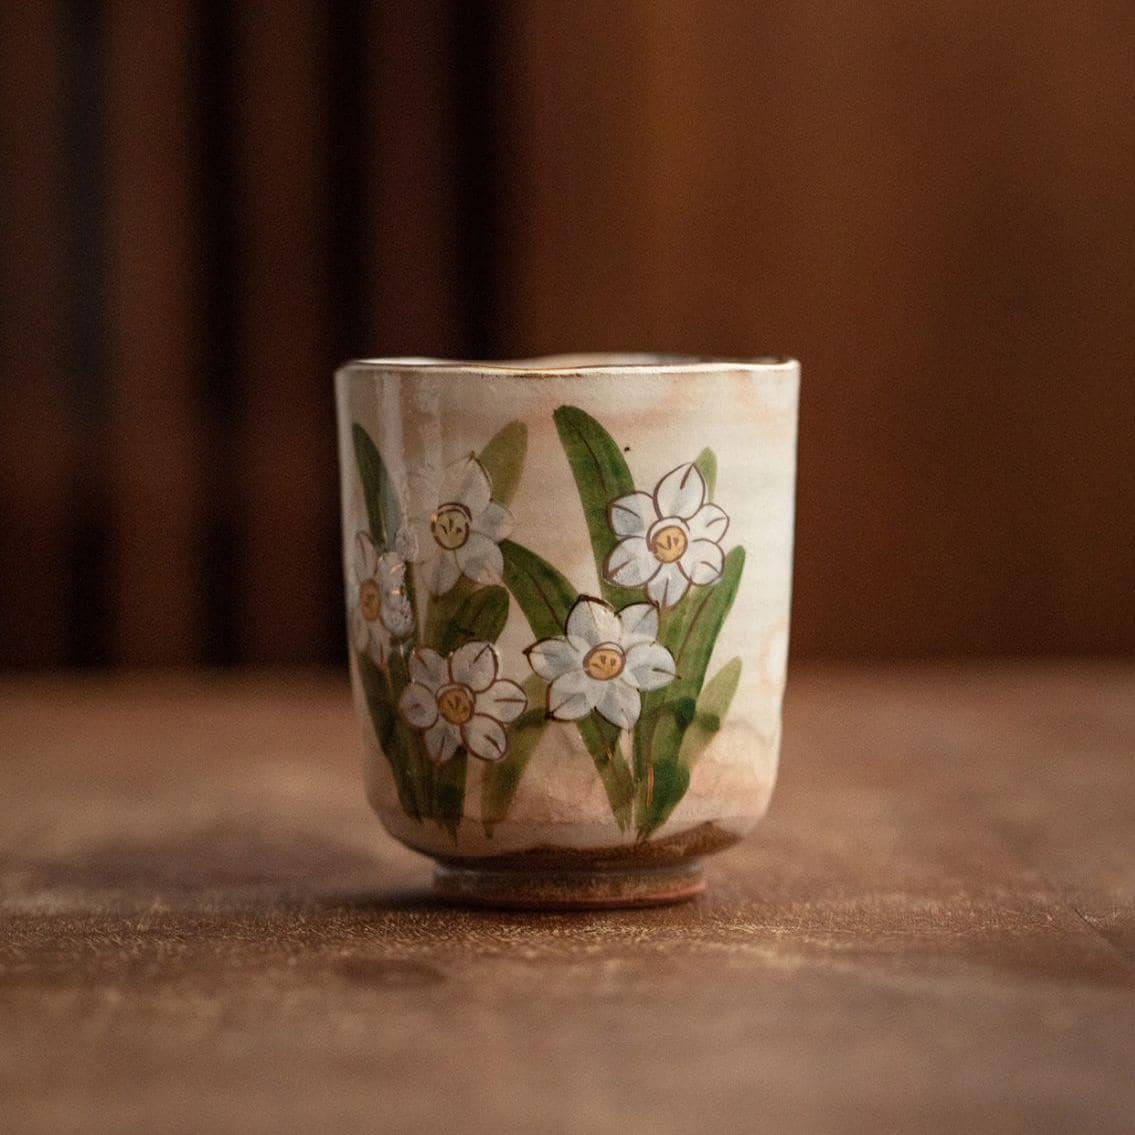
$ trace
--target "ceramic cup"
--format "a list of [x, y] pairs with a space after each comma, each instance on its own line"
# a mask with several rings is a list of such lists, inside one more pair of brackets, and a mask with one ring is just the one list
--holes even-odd
[[638, 355], [595, 355], [487, 364], [414, 359], [380, 359], [348, 363], [336, 373], [351, 673], [368, 799], [391, 835], [436, 860], [434, 889], [450, 899], [513, 906], [610, 906], [676, 901], [704, 888], [700, 858], [740, 840], [765, 813], [775, 779], [787, 653], [799, 367], [785, 359], [720, 360]]

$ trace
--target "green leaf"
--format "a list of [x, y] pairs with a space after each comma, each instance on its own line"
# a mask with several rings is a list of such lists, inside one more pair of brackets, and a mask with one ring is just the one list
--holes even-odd
[[421, 820], [424, 810], [424, 800], [418, 775], [416, 746], [407, 747], [401, 721], [397, 712], [397, 702], [386, 676], [366, 653], [360, 651], [357, 655], [359, 671], [366, 699], [381, 750], [391, 768], [402, 809], [413, 819]]
[[508, 593], [504, 587], [497, 585], [481, 587], [463, 577], [444, 595], [432, 597], [428, 605], [424, 641], [445, 656], [468, 641], [495, 642], [504, 629], [508, 613]]
[[717, 470], [717, 460], [714, 451], [708, 447], [703, 449], [693, 463], [701, 474], [706, 486], [706, 501], [712, 501], [716, 486]]
[[662, 630], [662, 641], [674, 657], [678, 678], [660, 691], [668, 703], [683, 697], [697, 698], [702, 688], [711, 654], [722, 626], [736, 598], [745, 562], [745, 550], [736, 546], [725, 557], [722, 575], [717, 584], [690, 589], [683, 601], [687, 605], [684, 618], [670, 622]]
[[644, 695], [641, 715], [634, 734], [634, 756], [637, 781], [636, 810], [638, 833], [643, 839], [665, 821], [688, 787], [689, 770], [679, 759], [685, 735], [697, 719], [696, 705], [704, 684], [707, 667], [720, 630], [736, 598], [745, 562], [744, 548], [736, 547], [726, 556], [721, 578], [715, 585], [691, 588], [674, 609], [666, 613], [660, 624], [659, 641], [669, 649], [674, 658], [678, 677], [666, 686]]
[[495, 826], [506, 817], [511, 807], [523, 775], [548, 723], [543, 704], [543, 682], [533, 674], [523, 685], [529, 701], [529, 708], [507, 729], [508, 747], [504, 759], [487, 766], [483, 774], [481, 793], [481, 815], [486, 836], [491, 837]]
[[697, 700], [695, 714], [681, 741], [678, 756], [680, 763], [688, 769], [692, 768], [704, 752], [715, 733], [719, 731], [735, 695], [739, 682], [742, 666], [741, 657], [735, 657], [723, 666], [706, 684]]
[[604, 577], [604, 565], [617, 540], [609, 521], [609, 506], [615, 499], [635, 492], [635, 486], [622, 452], [606, 430], [592, 417], [576, 407], [564, 405], [554, 411], [554, 419], [561, 442], [573, 473], [588, 529], [603, 598], [617, 608], [642, 600], [638, 591], [611, 584]]
[[391, 480], [377, 449], [365, 429], [359, 423], [354, 423], [352, 429], [353, 443], [367, 510], [371, 536], [380, 552], [391, 548], [401, 523], [401, 509]]
[[621, 730], [604, 719], [596, 713], [592, 713], [576, 722], [580, 735], [593, 758], [597, 771], [604, 786], [614, 817], [622, 831], [630, 825], [635, 791], [634, 779], [629, 766], [618, 747], [618, 741]]
[[478, 460], [488, 475], [492, 486], [492, 498], [504, 505], [510, 504], [517, 488], [523, 468], [527, 449], [527, 426], [519, 421], [511, 421], [493, 436], [478, 456]]
[[669, 755], [650, 766], [646, 780], [639, 784], [637, 800], [637, 833], [640, 839], [645, 839], [667, 819], [688, 789], [691, 772], [673, 755]]
[[455, 838], [463, 815], [467, 772], [467, 753], [460, 748], [451, 759], [439, 765], [433, 765], [431, 804], [431, 816]]
[[519, 605], [536, 639], [563, 636], [567, 616], [579, 594], [564, 576], [540, 557], [523, 546], [505, 539], [500, 545], [504, 560], [504, 583]]
[[[427, 608], [425, 642], [445, 657], [469, 641], [496, 642], [507, 621], [509, 601], [507, 589], [498, 585], [480, 587], [463, 577], [446, 595], [431, 597]], [[467, 774], [467, 754], [462, 750], [442, 765], [435, 765], [423, 754], [422, 775], [427, 813], [455, 836], [463, 816]]]
[[[563, 637], [568, 614], [580, 595], [566, 578], [540, 557], [523, 546], [507, 540], [500, 544], [504, 558], [504, 582], [521, 608], [536, 639]], [[593, 714], [575, 723], [604, 784], [614, 815], [622, 828], [629, 824], [634, 791], [633, 779], [626, 761], [618, 747], [619, 730]]]

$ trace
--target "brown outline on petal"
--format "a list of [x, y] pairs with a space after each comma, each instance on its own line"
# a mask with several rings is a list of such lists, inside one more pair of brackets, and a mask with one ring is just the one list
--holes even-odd
[[[707, 503], [707, 487], [703, 476], [697, 468], [696, 463], [691, 461], [672, 468], [657, 481], [654, 490], [651, 494], [659, 520], [667, 519], [672, 516], [677, 519], [687, 520], [677, 514], [663, 513], [657, 497], [657, 493], [660, 486], [667, 478], [687, 465], [691, 471], [696, 472], [698, 477], [702, 484], [703, 488], [701, 501], [691, 516]], [[680, 487], [684, 488], [687, 478], [683, 477], [680, 483]]]

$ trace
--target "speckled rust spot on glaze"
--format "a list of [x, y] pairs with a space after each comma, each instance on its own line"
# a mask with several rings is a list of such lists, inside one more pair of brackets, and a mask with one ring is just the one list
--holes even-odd
[[798, 365], [783, 359], [719, 360], [649, 356], [565, 356], [500, 364], [388, 359], [347, 364], [337, 376], [352, 681], [363, 741], [366, 794], [387, 829], [405, 844], [438, 860], [434, 890], [449, 901], [554, 909], [649, 905], [687, 900], [705, 887], [699, 860], [736, 842], [757, 824], [768, 806], [778, 758], [790, 587]]

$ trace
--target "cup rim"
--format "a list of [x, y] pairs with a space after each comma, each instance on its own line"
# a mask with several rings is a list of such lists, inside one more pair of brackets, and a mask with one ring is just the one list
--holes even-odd
[[662, 353], [619, 352], [583, 352], [539, 356], [525, 359], [475, 360], [447, 359], [418, 356], [360, 358], [346, 361], [336, 373], [348, 377], [380, 371], [416, 373], [436, 373], [441, 372], [495, 376], [532, 377], [576, 375], [664, 373], [701, 374], [740, 372], [796, 371], [799, 367], [797, 360], [788, 356], [719, 357]]

